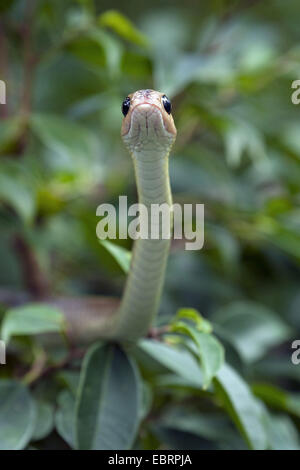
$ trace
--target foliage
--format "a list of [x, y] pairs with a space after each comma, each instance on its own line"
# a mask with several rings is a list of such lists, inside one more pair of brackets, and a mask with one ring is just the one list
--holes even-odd
[[[255, 2], [227, 0], [215, 2], [149, 2], [113, 2], [113, 8], [95, 0], [16, 0], [0, 5], [0, 79], [7, 81], [7, 105], [0, 105], [0, 302], [1, 338], [7, 342], [6, 366], [0, 365], [0, 449], [130, 449], [300, 449], [300, 365], [291, 364], [292, 340], [299, 339], [300, 225], [300, 162], [299, 107], [291, 103], [291, 82], [300, 78], [299, 2]], [[172, 246], [160, 315], [152, 338], [145, 338], [133, 347], [98, 342], [85, 345], [69, 343], [65, 333], [65, 320], [59, 307], [45, 303], [44, 298], [76, 295], [119, 296], [130, 261], [131, 241], [117, 240], [99, 243], [96, 236], [96, 207], [103, 202], [117, 203], [119, 194], [128, 194], [131, 203], [136, 201], [132, 164], [119, 138], [121, 119], [120, 105], [126, 94], [141, 88], [159, 89], [171, 97], [179, 136], [169, 161], [174, 202], [205, 203], [205, 243], [202, 251], [188, 252], [177, 240]]]

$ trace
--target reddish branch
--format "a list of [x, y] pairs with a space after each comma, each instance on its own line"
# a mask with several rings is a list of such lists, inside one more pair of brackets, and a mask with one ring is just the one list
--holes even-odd
[[25, 239], [21, 235], [16, 235], [14, 242], [14, 248], [17, 255], [20, 261], [25, 286], [28, 291], [32, 296], [36, 300], [45, 298], [45, 297], [49, 296], [49, 285], [47, 280], [37, 261], [36, 256], [31, 247]]
[[35, 59], [32, 47], [32, 35], [34, 18], [35, 6], [35, 0], [27, 0], [26, 4], [26, 8], [24, 21], [21, 30], [21, 34], [23, 45], [23, 87], [21, 99], [21, 113], [26, 115], [30, 112], [32, 97], [32, 88], [34, 67], [35, 63]]

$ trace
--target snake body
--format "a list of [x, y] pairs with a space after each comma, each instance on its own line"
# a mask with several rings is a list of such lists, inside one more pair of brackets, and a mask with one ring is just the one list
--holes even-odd
[[[124, 142], [132, 157], [133, 161], [138, 192], [138, 201], [148, 209], [148, 225], [150, 229], [151, 213], [151, 205], [167, 203], [171, 208], [172, 202], [169, 175], [169, 167], [168, 163], [170, 150], [176, 138], [176, 129], [170, 111], [171, 106], [166, 96], [161, 93], [151, 90], [140, 90], [127, 97], [126, 102], [125, 116], [123, 120], [121, 134]], [[170, 239], [163, 239], [160, 230], [158, 239], [138, 239], [135, 243], [131, 265], [120, 307], [116, 313], [111, 335], [118, 340], [129, 340], [133, 341], [146, 334], [152, 321], [158, 310], [165, 274], [166, 265], [170, 246]]]

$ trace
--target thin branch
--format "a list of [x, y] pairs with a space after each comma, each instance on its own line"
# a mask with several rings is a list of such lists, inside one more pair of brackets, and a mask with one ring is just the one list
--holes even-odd
[[[21, 27], [20, 33], [23, 46], [23, 80], [20, 107], [20, 115], [24, 116], [26, 120], [29, 116], [32, 105], [32, 98], [33, 78], [36, 62], [34, 56], [32, 38], [33, 25], [36, 2], [35, 0], [27, 0], [25, 4], [25, 9], [24, 20]], [[49, 296], [49, 284], [39, 265], [36, 255], [33, 249], [22, 234], [17, 234], [13, 242], [15, 251], [20, 261], [23, 274], [24, 284], [35, 301]], [[27, 142], [28, 126], [26, 124], [18, 142], [17, 149], [17, 153], [20, 158], [25, 152]]]
[[42, 378], [51, 374], [61, 369], [69, 366], [74, 360], [83, 358], [86, 351], [83, 349], [75, 349], [70, 351], [66, 358], [56, 364], [45, 367], [46, 361], [46, 356], [44, 352], [40, 352], [36, 360], [33, 364], [31, 369], [26, 373], [22, 380], [22, 381], [28, 385], [31, 385]]
[[16, 252], [21, 263], [22, 272], [25, 286], [34, 299], [34, 300], [43, 299], [49, 296], [49, 285], [47, 280], [39, 265], [34, 252], [31, 247], [25, 239], [20, 235], [16, 235], [14, 241], [14, 248]]
[[153, 339], [157, 340], [161, 340], [163, 335], [169, 332], [170, 328], [168, 325], [163, 325], [165, 326], [158, 327], [154, 327], [150, 328], [149, 333], [148, 331], [147, 337]]
[[21, 30], [21, 35], [23, 43], [23, 86], [21, 98], [21, 113], [26, 115], [30, 112], [32, 97], [33, 76], [34, 70], [35, 60], [33, 52], [32, 43], [32, 36], [33, 24], [35, 8], [35, 0], [27, 0], [26, 4], [26, 8], [24, 21]]
[[26, 373], [22, 379], [23, 383], [27, 385], [28, 385], [34, 382], [39, 379], [43, 373], [46, 364], [47, 358], [46, 354], [43, 350], [39, 350], [37, 354], [36, 353], [36, 358], [30, 370]]

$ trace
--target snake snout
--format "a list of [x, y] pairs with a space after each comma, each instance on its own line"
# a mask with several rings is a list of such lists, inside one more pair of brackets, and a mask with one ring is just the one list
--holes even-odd
[[152, 90], [141, 90], [128, 96], [123, 103], [123, 111], [124, 116], [123, 120], [121, 133], [129, 148], [137, 146], [145, 148], [147, 146], [151, 147], [153, 142], [164, 147], [169, 146], [175, 140], [176, 130], [170, 111], [166, 108], [165, 101], [168, 100], [166, 96]]
[[161, 110], [156, 106], [150, 103], [140, 103], [136, 105], [132, 111], [131, 122], [131, 127], [137, 130], [140, 137], [144, 139], [148, 137], [149, 138], [153, 136], [157, 135], [157, 132], [162, 131], [164, 126]]

